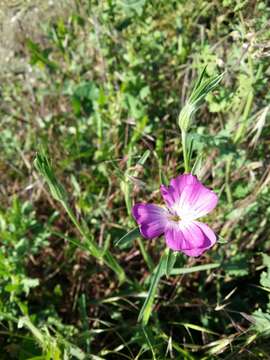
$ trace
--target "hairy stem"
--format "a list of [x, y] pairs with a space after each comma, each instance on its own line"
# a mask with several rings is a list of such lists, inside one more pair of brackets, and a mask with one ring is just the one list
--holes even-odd
[[188, 173], [189, 173], [189, 159], [187, 145], [187, 132], [182, 130], [181, 134], [182, 138], [182, 148], [183, 152], [184, 164], [185, 172]]

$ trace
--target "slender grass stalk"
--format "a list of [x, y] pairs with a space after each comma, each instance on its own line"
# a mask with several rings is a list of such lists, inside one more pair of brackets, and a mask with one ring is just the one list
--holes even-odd
[[206, 66], [201, 73], [186, 103], [180, 112], [178, 120], [178, 124], [181, 130], [182, 146], [184, 165], [185, 172], [188, 173], [190, 172], [190, 158], [189, 154], [191, 153], [187, 140], [187, 135], [191, 125], [193, 116], [198, 109], [201, 105], [205, 97], [218, 85], [222, 78], [224, 74], [223, 73], [219, 75], [204, 79], [206, 70]]
[[230, 174], [233, 158], [234, 157], [230, 156], [229, 157], [226, 162], [225, 169], [225, 190], [227, 198], [228, 203], [231, 208], [233, 204], [233, 199], [230, 184]]
[[[236, 132], [235, 136], [233, 139], [233, 143], [236, 144], [240, 143], [244, 136], [252, 105], [254, 96], [252, 90], [251, 90], [248, 95], [245, 106], [243, 114], [241, 123], [239, 127]], [[227, 159], [225, 167], [225, 189], [228, 203], [231, 208], [233, 204], [233, 198], [230, 186], [230, 176], [233, 163], [233, 157], [232, 155], [227, 158]]]
[[138, 244], [140, 248], [141, 253], [147, 265], [149, 270], [152, 271], [153, 271], [154, 267], [154, 264], [152, 259], [146, 250], [144, 244], [144, 242], [141, 237], [138, 237], [137, 240]]
[[250, 90], [248, 94], [248, 95], [241, 123], [237, 131], [234, 139], [234, 143], [236, 143], [240, 142], [243, 137], [244, 136], [247, 125], [248, 119], [249, 121], [249, 116], [251, 109], [253, 101], [254, 95], [252, 90]]
[[[239, 126], [233, 139], [234, 144], [239, 144], [244, 137], [247, 125], [253, 102], [254, 96], [254, 92], [252, 86], [248, 94], [240, 126]], [[230, 187], [230, 176], [231, 170], [233, 163], [233, 157], [229, 156], [226, 162], [225, 177], [225, 189], [229, 206], [232, 207], [233, 203], [233, 198], [232, 193]], [[249, 74], [253, 83], [255, 79], [253, 73], [253, 61], [251, 56], [249, 54], [248, 58]], [[245, 30], [245, 22], [240, 11], [240, 17]], [[259, 67], [258, 74], [261, 70]]]
[[184, 168], [186, 173], [189, 173], [190, 169], [189, 162], [188, 150], [187, 143], [187, 135], [186, 131], [182, 131], [181, 133], [182, 143], [183, 154], [184, 164]]
[[[149, 270], [151, 271], [154, 269], [154, 265], [153, 261], [151, 257], [148, 253], [145, 247], [144, 242], [141, 238], [141, 236], [140, 235], [137, 239], [141, 254]], [[129, 216], [131, 216], [131, 212], [132, 208], [131, 198], [130, 194], [131, 186], [129, 179], [125, 180], [122, 185], [125, 191], [124, 192], [125, 200], [127, 211]], [[132, 160], [134, 144], [134, 140], [133, 142], [132, 140], [129, 146], [128, 153], [127, 169], [126, 174], [128, 178], [129, 172], [129, 170], [132, 165]], [[138, 164], [143, 165], [147, 159], [149, 155], [149, 151], [146, 151], [143, 155], [138, 162]], [[136, 172], [134, 175], [137, 176]]]
[[152, 355], [152, 359], [155, 360], [157, 359], [155, 353], [154, 348], [149, 337], [147, 333], [146, 327], [144, 326], [142, 326], [142, 329], [146, 340], [150, 349], [151, 349]]
[[[249, 118], [249, 114], [250, 114], [253, 102], [254, 97], [254, 93], [252, 88], [251, 88], [248, 94], [240, 126], [239, 126], [233, 139], [233, 143], [235, 144], [239, 144], [243, 138], [244, 138]], [[232, 207], [233, 203], [233, 198], [232, 193], [230, 187], [230, 178], [231, 170], [233, 163], [233, 155], [229, 156], [226, 162], [225, 177], [225, 189], [229, 206]], [[250, 75], [253, 79], [253, 69], [252, 60], [250, 56], [249, 59], [249, 65]]]
[[176, 268], [171, 271], [171, 275], [182, 275], [195, 272], [202, 271], [212, 270], [213, 269], [218, 268], [222, 265], [219, 263], [209, 263], [211, 264], [207, 264], [199, 265], [187, 268]]
[[122, 182], [122, 186], [124, 190], [124, 194], [127, 211], [129, 216], [131, 215], [131, 211], [132, 207], [130, 192], [131, 188], [129, 178], [128, 180], [129, 170], [132, 164], [133, 149], [133, 145], [132, 141], [129, 145], [128, 152], [127, 169], [125, 173], [126, 176], [125, 177], [124, 181]]
[[[61, 201], [61, 203], [66, 212], [73, 223], [84, 239], [90, 240], [88, 235], [77, 219], [70, 206], [65, 202]], [[100, 249], [96, 243], [91, 240], [91, 241], [88, 242], [89, 248], [89, 250], [93, 256], [99, 259], [101, 259], [103, 255], [102, 249]]]
[[48, 158], [44, 150], [42, 149], [37, 155], [34, 164], [38, 171], [43, 176], [47, 183], [54, 199], [61, 203], [66, 212], [73, 223], [79, 232], [82, 236], [88, 247], [90, 254], [99, 260], [102, 261], [110, 268], [115, 272], [118, 277], [120, 283], [123, 283], [126, 279], [125, 273], [123, 269], [118, 262], [113, 256], [108, 249], [104, 249], [100, 248], [96, 242], [90, 237], [88, 233], [85, 229], [80, 223], [77, 219], [73, 211], [69, 205], [68, 202], [66, 193], [63, 187], [55, 176], [51, 163]]

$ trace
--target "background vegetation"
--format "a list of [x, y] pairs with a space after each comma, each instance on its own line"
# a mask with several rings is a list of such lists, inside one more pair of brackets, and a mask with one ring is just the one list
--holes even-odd
[[[270, 334], [270, 219], [269, 99], [270, 9], [268, 1], [224, 0], [170, 0], [95, 0], [32, 1], [1, 1], [0, 10], [1, 143], [0, 162], [1, 175], [0, 192], [0, 359], [270, 359], [270, 346], [267, 338]], [[126, 233], [136, 227], [129, 210], [135, 201], [160, 201], [159, 183], [184, 172], [180, 132], [177, 123], [178, 115], [192, 89], [193, 82], [207, 64], [206, 75], [211, 76], [224, 72], [223, 80], [196, 114], [189, 137], [193, 145], [192, 164], [196, 163], [196, 171], [201, 180], [216, 191], [220, 199], [217, 209], [206, 219], [219, 236], [219, 244], [199, 258], [176, 257], [175, 273], [161, 279], [148, 325], [143, 327], [137, 319], [149, 287], [150, 277], [165, 247], [164, 238], [148, 241], [138, 237], [113, 245]], [[72, 223], [61, 203], [57, 201], [32, 163], [41, 144], [48, 149], [56, 178], [66, 190], [66, 201], [81, 230]], [[107, 255], [105, 263], [92, 257], [94, 240], [106, 254], [113, 254], [118, 263], [116, 272], [106, 265], [112, 259]]]

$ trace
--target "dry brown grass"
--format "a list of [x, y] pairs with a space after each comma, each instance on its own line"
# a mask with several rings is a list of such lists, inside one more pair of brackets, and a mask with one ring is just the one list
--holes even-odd
[[[16, 73], [24, 71], [26, 65], [24, 59], [25, 43], [26, 39], [31, 38], [32, 40], [42, 44], [44, 41], [43, 36], [42, 24], [51, 22], [61, 15], [68, 16], [75, 6], [74, 0], [45, 0], [24, 0], [20, 1], [16, 0], [9, 1], [5, 0], [1, 0], [0, 7], [0, 73], [11, 71]], [[19, 57], [14, 55], [20, 55]]]

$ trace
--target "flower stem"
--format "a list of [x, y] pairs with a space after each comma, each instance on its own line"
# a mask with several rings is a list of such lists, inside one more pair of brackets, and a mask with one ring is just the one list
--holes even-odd
[[226, 162], [225, 175], [225, 189], [228, 203], [231, 208], [232, 208], [233, 203], [233, 199], [231, 190], [230, 185], [230, 176], [231, 168], [233, 160], [233, 157], [231, 156], [229, 156]]
[[89, 240], [88, 246], [89, 244], [89, 249], [92, 255], [97, 258], [101, 258], [102, 256], [102, 251], [103, 250], [99, 249], [98, 245], [91, 240], [87, 234], [85, 230], [79, 222], [76, 217], [71, 208], [67, 203], [62, 201], [62, 203], [61, 201], [63, 207], [67, 213], [69, 217], [80, 233], [84, 239]]
[[99, 247], [88, 235], [87, 232], [79, 222], [76, 217], [70, 206], [64, 201], [61, 201], [61, 203], [71, 220], [78, 230], [82, 236], [87, 242], [88, 248], [89, 246], [89, 251], [91, 255], [98, 259], [102, 261], [116, 273], [119, 279], [120, 283], [122, 283], [126, 280], [126, 276], [124, 271], [122, 267], [120, 266], [118, 262], [113, 256], [108, 249], [104, 250], [100, 248]]
[[187, 145], [187, 135], [186, 131], [182, 130], [181, 134], [182, 138], [182, 146], [184, 162], [185, 173], [189, 173], [189, 159]]

